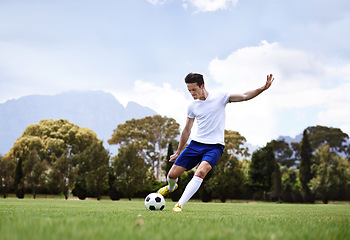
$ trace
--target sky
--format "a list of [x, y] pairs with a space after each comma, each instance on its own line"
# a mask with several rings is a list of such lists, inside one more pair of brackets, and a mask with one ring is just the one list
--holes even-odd
[[262, 145], [281, 136], [294, 137], [310, 126], [320, 125], [339, 128], [350, 136], [350, 1], [346, 0], [143, 0], [62, 0], [58, 1], [36, 0], [0, 0], [0, 103], [32, 94], [45, 94], [52, 95], [74, 90], [103, 90], [112, 94], [125, 106], [130, 100], [151, 108], [161, 115], [173, 118], [184, 127], [187, 115], [187, 107], [192, 100], [184, 82], [184, 77], [190, 72], [203, 73], [207, 92], [222, 91], [232, 93], [241, 93], [264, 86], [267, 74], [273, 73], [275, 79], [270, 89], [250, 101], [228, 104], [226, 108], [226, 129], [236, 131], [245, 137], [248, 143]]

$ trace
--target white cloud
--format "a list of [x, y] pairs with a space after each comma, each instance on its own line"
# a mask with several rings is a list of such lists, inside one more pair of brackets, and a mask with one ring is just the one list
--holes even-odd
[[170, 1], [168, 0], [146, 0], [153, 5], [163, 5], [165, 3]]
[[[319, 79], [325, 71], [321, 66], [320, 62], [317, 58], [302, 51], [284, 48], [278, 43], [270, 43], [263, 41], [259, 46], [242, 48], [232, 53], [225, 59], [221, 60], [217, 58], [211, 61], [209, 68], [210, 73], [215, 81], [223, 84], [228, 89], [233, 92], [243, 92], [253, 88], [262, 86], [266, 80], [266, 75], [272, 73], [276, 79], [268, 94], [269, 101], [273, 102], [274, 108], [284, 109], [285, 108], [308, 107], [313, 106], [319, 102], [324, 90], [319, 88]], [[263, 122], [272, 122], [270, 120]]]
[[[224, 59], [214, 58], [209, 65], [209, 75], [206, 83], [211, 80], [207, 86], [209, 92], [224, 87], [227, 92], [242, 92], [262, 86], [266, 79], [266, 74], [273, 73], [276, 79], [270, 89], [251, 101], [227, 104], [227, 114], [226, 129], [239, 131], [245, 137], [249, 143], [263, 145], [281, 135], [294, 135], [302, 132], [301, 125], [305, 128], [309, 126], [318, 124], [333, 127], [339, 127], [345, 132], [350, 133], [350, 108], [348, 104], [350, 100], [350, 80], [349, 75], [350, 65], [345, 62], [329, 61], [309, 53], [294, 49], [285, 48], [278, 43], [270, 43], [263, 41], [260, 45], [240, 49], [232, 53]], [[124, 105], [129, 101], [134, 101], [153, 109], [163, 116], [173, 117], [184, 127], [187, 107], [191, 100], [185, 89], [174, 89], [170, 83], [157, 84], [140, 80], [136, 80], [131, 90], [127, 92], [116, 91], [115, 95]], [[288, 117], [284, 116], [287, 112]]]
[[345, 132], [350, 133], [350, 94], [349, 96], [350, 88], [350, 80], [348, 83], [342, 84], [337, 87], [333, 89], [328, 90], [324, 90], [325, 95], [322, 95], [323, 102], [319, 103], [323, 105], [323, 109], [318, 113], [318, 117], [321, 125], [323, 125], [340, 128]]
[[236, 6], [236, 5], [238, 2], [238, 0], [183, 0], [183, 4], [184, 8], [187, 8], [187, 3], [189, 3], [193, 6], [200, 12], [213, 12], [219, 10], [225, 10], [231, 6]]
[[[225, 10], [233, 6], [233, 7], [237, 5], [238, 1], [239, 0], [182, 0], [182, 5], [186, 10], [190, 4], [192, 6], [199, 12], [213, 12], [219, 10]], [[153, 5], [162, 5], [171, 1], [172, 0], [146, 0]]]
[[[235, 104], [228, 112], [227, 127], [238, 131], [247, 138], [248, 142], [263, 144], [270, 140], [275, 138], [282, 134], [281, 129], [277, 129], [277, 122], [285, 116], [280, 116], [281, 112], [288, 111], [295, 121], [305, 121], [305, 124], [309, 124], [310, 110], [316, 111], [314, 126], [318, 124], [340, 128], [345, 132], [350, 133], [350, 97], [349, 93], [350, 89], [350, 63], [341, 61], [332, 61], [310, 53], [294, 49], [285, 48], [278, 43], [269, 43], [264, 41], [258, 46], [242, 48], [232, 53], [224, 59], [213, 58], [209, 66], [209, 71], [214, 81], [225, 87], [230, 92], [243, 92], [263, 85], [267, 74], [273, 73], [276, 79], [272, 86], [267, 92], [248, 102]], [[288, 122], [284, 127], [285, 134], [290, 134], [295, 131]]]

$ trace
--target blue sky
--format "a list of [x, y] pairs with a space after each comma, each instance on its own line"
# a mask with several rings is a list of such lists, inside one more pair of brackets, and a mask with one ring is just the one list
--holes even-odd
[[242, 92], [262, 86], [268, 73], [273, 73], [276, 81], [269, 90], [251, 101], [227, 105], [227, 129], [238, 131], [252, 144], [262, 145], [281, 135], [295, 136], [310, 126], [321, 125], [340, 128], [350, 135], [350, 2], [346, 0], [296, 0], [292, 1], [260, 0], [136, 0], [129, 1], [113, 0], [63, 0], [57, 1], [35, 0], [1, 0], [0, 5], [0, 103], [31, 94], [55, 94], [72, 90], [102, 90], [112, 93], [124, 106], [129, 101], [136, 101], [142, 105], [150, 107], [162, 115], [175, 118], [182, 126], [185, 122], [187, 106], [191, 100], [183, 80], [187, 72], [199, 72], [204, 74], [208, 91]]

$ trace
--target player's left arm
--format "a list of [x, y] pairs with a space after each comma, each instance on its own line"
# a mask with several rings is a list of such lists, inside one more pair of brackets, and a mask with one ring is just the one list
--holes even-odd
[[264, 86], [260, 87], [260, 88], [248, 91], [244, 93], [238, 94], [230, 94], [229, 102], [235, 102], [246, 101], [251, 99], [257, 96], [269, 88], [274, 80], [273, 75], [271, 74], [269, 75], [267, 75], [267, 80]]

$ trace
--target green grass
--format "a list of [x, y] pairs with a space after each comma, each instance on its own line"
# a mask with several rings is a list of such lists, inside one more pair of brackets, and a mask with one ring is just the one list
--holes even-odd
[[259, 203], [255, 204], [239, 203], [211, 203], [189, 202], [181, 213], [173, 213], [171, 209], [174, 203], [168, 200], [165, 210], [158, 212], [153, 212], [145, 210], [143, 200], [99, 201], [94, 200], [88, 201], [53, 199], [0, 199], [0, 240], [17, 239], [61, 239], [131, 239], [168, 240], [173, 239], [190, 240], [207, 239], [294, 239], [349, 239], [350, 233], [350, 204], [331, 204], [327, 205], [317, 204], [311, 205], [291, 204]]

